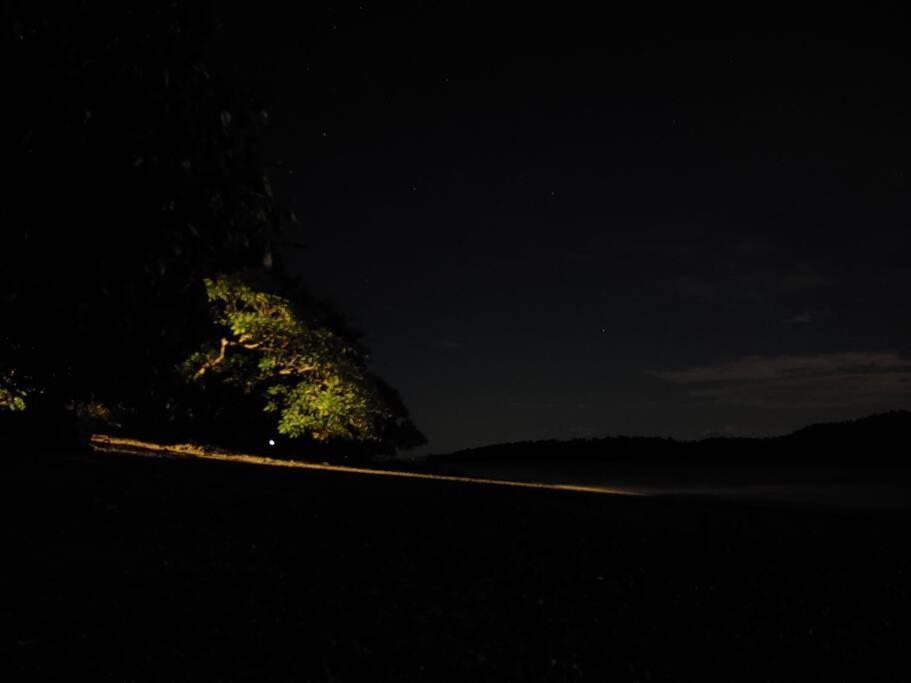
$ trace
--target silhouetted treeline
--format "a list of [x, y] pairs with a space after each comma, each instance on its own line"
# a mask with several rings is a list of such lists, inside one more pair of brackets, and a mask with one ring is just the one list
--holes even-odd
[[784, 436], [764, 438], [710, 438], [694, 441], [683, 441], [667, 438], [617, 436], [602, 438], [567, 440], [546, 440], [498, 444], [429, 457], [431, 462], [568, 462], [662, 464], [849, 464], [863, 465], [884, 464], [898, 465], [911, 464], [907, 442], [911, 429], [911, 411], [891, 411], [852, 421], [813, 425]]

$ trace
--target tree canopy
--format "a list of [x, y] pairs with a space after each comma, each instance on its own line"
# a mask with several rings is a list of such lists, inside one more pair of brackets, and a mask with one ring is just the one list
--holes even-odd
[[268, 252], [278, 221], [256, 148], [256, 114], [235, 101], [228, 89], [206, 69], [204, 52], [215, 22], [204, 3], [109, 4], [65, 1], [50, 8], [26, 2], [6, 2], [3, 31], [4, 59], [17, 106], [9, 108], [3, 159], [7, 191], [0, 209], [5, 232], [0, 282], [5, 344], [30, 361], [35, 381], [48, 387], [45, 397], [54, 404], [68, 398], [88, 399], [87, 393], [113, 402], [152, 380], [166, 358], [177, 358], [192, 328], [174, 324], [174, 318], [197, 319], [206, 304], [200, 280], [212, 274], [260, 264]]
[[[376, 439], [379, 422], [405, 410], [383, 408], [384, 386], [366, 371], [365, 358], [324, 320], [291, 312], [304, 303], [300, 288], [277, 292], [291, 280], [283, 273], [279, 243], [282, 218], [260, 156], [258, 138], [266, 114], [239, 100], [206, 64], [207, 44], [217, 25], [211, 2], [119, 3], [66, 0], [51, 7], [15, 0], [4, 4], [2, 55], [16, 106], [9, 108], [1, 164], [8, 187], [0, 211], [4, 233], [0, 272], [0, 411], [55, 415], [78, 412], [79, 406], [101, 405], [125, 424], [154, 429], [179, 423], [192, 432], [193, 415], [211, 413], [211, 405], [258, 394], [284, 434], [292, 437]], [[270, 284], [270, 294], [231, 275], [258, 271]], [[202, 362], [192, 375], [186, 376], [187, 358]], [[217, 364], [221, 340], [227, 341]]]
[[221, 277], [205, 281], [218, 339], [192, 355], [185, 364], [184, 371], [194, 382], [215, 380], [235, 387], [246, 395], [258, 394], [264, 411], [277, 414], [277, 433], [293, 438], [308, 436], [318, 441], [337, 439], [360, 441], [380, 441], [384, 435], [384, 426], [391, 422], [407, 422], [407, 418], [384, 394], [378, 381], [367, 371], [365, 354], [358, 346], [330, 329], [310, 320], [285, 297], [255, 289], [238, 278]]

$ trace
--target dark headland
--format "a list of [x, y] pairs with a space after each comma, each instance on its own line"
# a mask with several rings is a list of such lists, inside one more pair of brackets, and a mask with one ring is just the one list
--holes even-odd
[[787, 435], [764, 438], [711, 437], [699, 440], [682, 441], [669, 438], [623, 436], [570, 440], [547, 440], [498, 444], [462, 450], [452, 453], [429, 456], [428, 460], [435, 462], [512, 462], [575, 461], [596, 463], [760, 465], [765, 464], [793, 465], [834, 464], [860, 466], [883, 465], [911, 465], [908, 451], [911, 432], [911, 412], [900, 410], [882, 413], [851, 421], [810, 425]]

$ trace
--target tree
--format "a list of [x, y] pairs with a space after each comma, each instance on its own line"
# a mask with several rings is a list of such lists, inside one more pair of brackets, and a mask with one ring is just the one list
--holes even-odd
[[[0, 212], [4, 232], [0, 255], [0, 413], [28, 412], [32, 424], [69, 423], [79, 412], [113, 416], [131, 428], [159, 434], [171, 428], [190, 434], [210, 403], [247, 420], [253, 433], [262, 428], [254, 416], [237, 414], [246, 394], [268, 385], [268, 400], [286, 433], [374, 438], [369, 426], [385, 419], [379, 412], [381, 385], [341, 349], [327, 324], [306, 339], [324, 342], [321, 391], [307, 390], [303, 379], [318, 376], [287, 365], [257, 366], [259, 375], [245, 373], [244, 391], [231, 393], [232, 383], [194, 382], [190, 391], [178, 368], [211, 334], [210, 304], [228, 304], [224, 297], [214, 301], [205, 283], [225, 283], [224, 274], [270, 270], [274, 281], [285, 279], [276, 247], [282, 222], [258, 150], [258, 132], [266, 115], [239, 101], [207, 68], [207, 47], [217, 24], [211, 1], [109, 4], [93, 0], [62, 0], [51, 7], [25, 0], [6, 0], [3, 5], [2, 54], [7, 89], [12, 95], [0, 166], [7, 186]], [[232, 360], [213, 373], [228, 380], [227, 368], [240, 367], [254, 349], [233, 345], [225, 349]], [[301, 353], [300, 329], [285, 330]], [[336, 354], [336, 375], [328, 374], [330, 354]], [[271, 360], [289, 359], [275, 347]], [[343, 410], [352, 410], [350, 419], [339, 421]], [[269, 383], [269, 371], [283, 380]]]
[[100, 399], [135, 415], [158, 413], [174, 366], [203, 330], [174, 323], [179, 319], [199, 320], [206, 306], [202, 278], [268, 261], [278, 220], [256, 148], [257, 113], [242, 107], [205, 67], [206, 46], [215, 24], [208, 3], [111, 4], [65, 0], [51, 8], [26, 1], [4, 3], [4, 64], [12, 65], [7, 82], [14, 97], [2, 158], [7, 192], [0, 210], [4, 231], [0, 270], [1, 354], [20, 358], [18, 370], [44, 389], [31, 407], [54, 412], [64, 405]]
[[401, 403], [387, 387], [367, 370], [365, 352], [354, 343], [320, 323], [318, 310], [305, 311], [284, 297], [257, 289], [237, 277], [206, 279], [207, 296], [211, 304], [217, 339], [193, 355], [184, 366], [185, 374], [194, 382], [213, 380], [234, 387], [242, 394], [258, 396], [262, 411], [276, 415], [275, 427], [278, 433], [290, 438], [309, 437], [321, 442], [332, 441], [367, 442], [390, 446], [413, 446], [423, 442], [423, 438], [411, 423]]

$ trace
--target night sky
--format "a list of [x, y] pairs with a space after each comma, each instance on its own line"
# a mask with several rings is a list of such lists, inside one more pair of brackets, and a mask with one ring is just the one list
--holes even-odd
[[361, 2], [293, 12], [281, 4], [256, 3], [255, 13], [228, 8], [214, 58], [229, 81], [270, 112], [264, 151], [277, 188], [300, 222], [290, 236], [306, 245], [285, 256], [316, 294], [330, 298], [365, 335], [375, 369], [399, 390], [434, 451], [523, 439], [591, 437], [621, 433], [683, 437], [779, 434], [812, 422], [851, 418], [893, 408], [911, 408], [911, 243], [908, 200], [911, 177], [911, 112], [904, 22], [895, 17], [694, 16], [598, 15], [563, 8], [559, 15], [500, 4], [398, 4]]

